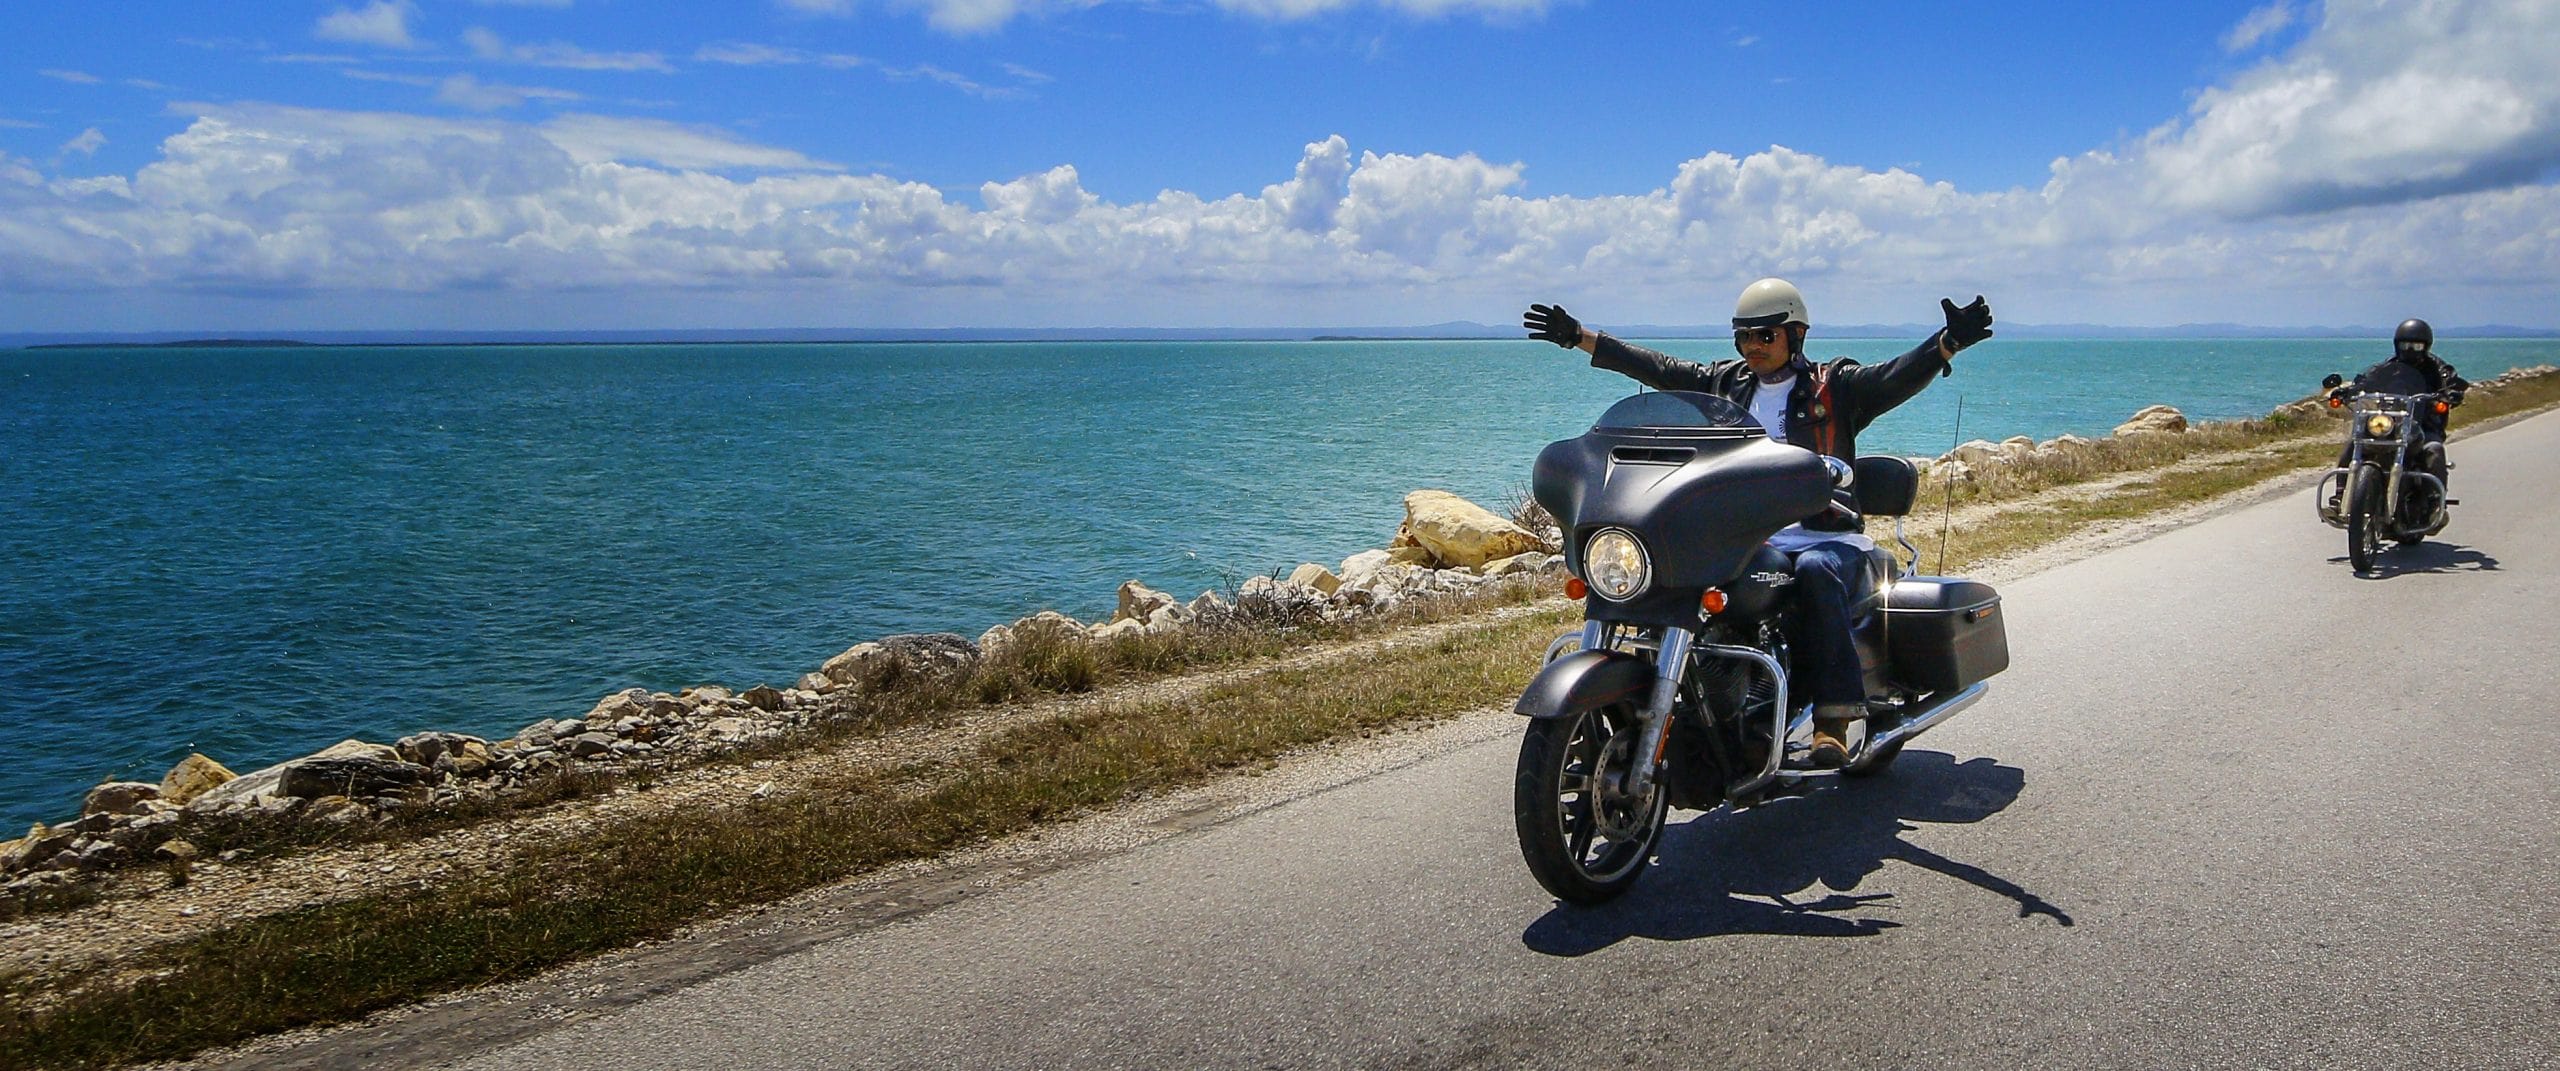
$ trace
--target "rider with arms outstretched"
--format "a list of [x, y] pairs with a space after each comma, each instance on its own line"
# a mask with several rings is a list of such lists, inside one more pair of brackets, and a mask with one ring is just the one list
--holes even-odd
[[[1844, 356], [1816, 366], [1803, 353], [1810, 322], [1798, 288], [1782, 279], [1766, 278], [1743, 290], [1732, 318], [1737, 359], [1702, 364], [1664, 354], [1585, 328], [1560, 306], [1532, 304], [1522, 322], [1532, 337], [1589, 353], [1594, 367], [1620, 372], [1656, 389], [1714, 394], [1747, 408], [1774, 440], [1851, 462], [1856, 457], [1855, 436], [1879, 416], [1919, 393], [1933, 377], [1949, 374], [1953, 354], [1991, 336], [1992, 313], [1982, 296], [1963, 308], [1941, 299], [1947, 325], [1916, 348], [1880, 365], [1866, 366]], [[1834, 512], [1780, 531], [1770, 544], [1795, 556], [1795, 571], [1806, 611], [1803, 641], [1815, 669], [1810, 691], [1815, 715], [1809, 760], [1821, 767], [1844, 765], [1866, 715], [1865, 688], [1850, 621], [1852, 592], [1873, 544], [1856, 517]]]

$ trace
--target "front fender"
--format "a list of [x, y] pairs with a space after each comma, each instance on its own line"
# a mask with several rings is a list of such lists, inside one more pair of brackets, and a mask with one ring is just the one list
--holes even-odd
[[1542, 668], [1515, 705], [1515, 712], [1533, 718], [1556, 718], [1632, 698], [1640, 701], [1648, 697], [1655, 677], [1651, 663], [1630, 653], [1606, 650], [1580, 650], [1560, 657]]

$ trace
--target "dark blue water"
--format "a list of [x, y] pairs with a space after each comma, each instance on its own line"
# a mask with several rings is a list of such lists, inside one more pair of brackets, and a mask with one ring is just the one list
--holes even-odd
[[[0, 351], [0, 681], [14, 714], [0, 740], [0, 823], [67, 817], [84, 787], [104, 777], [154, 778], [192, 749], [244, 771], [353, 736], [379, 741], [430, 728], [502, 735], [537, 718], [573, 716], [617, 688], [790, 682], [851, 643], [898, 631], [979, 630], [1044, 607], [1090, 619], [1108, 613], [1117, 583], [1135, 577], [1182, 595], [1384, 543], [1410, 489], [1439, 486], [1491, 505], [1520, 486], [1539, 446], [1576, 433], [1633, 384], [1553, 347], [1523, 341], [1370, 343], [1146, 343]], [[2256, 414], [2381, 355], [2380, 347], [2336, 341], [1998, 342], [1861, 437], [1868, 451], [1936, 454], [1951, 445], [1956, 398], [1965, 397], [1964, 438], [2104, 433], [2139, 406], [2166, 401], [2202, 420]], [[2469, 376], [2560, 358], [2560, 342], [2462, 342], [2444, 350]], [[1851, 341], [1813, 348], [1879, 359], [1901, 345]], [[1662, 348], [1712, 360], [1721, 343], [1674, 340]]]

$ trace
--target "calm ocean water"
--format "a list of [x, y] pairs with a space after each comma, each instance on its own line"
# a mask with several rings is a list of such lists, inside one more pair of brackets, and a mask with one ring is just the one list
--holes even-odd
[[[1184, 597], [1308, 560], [1331, 564], [1392, 534], [1406, 490], [1439, 486], [1497, 507], [1545, 442], [1575, 434], [1633, 383], [1539, 342], [1073, 343], [0, 351], [0, 678], [15, 707], [0, 744], [0, 823], [68, 818], [85, 786], [113, 776], [153, 780], [191, 749], [245, 771], [353, 736], [379, 741], [434, 728], [501, 736], [537, 718], [573, 716], [620, 687], [787, 684], [853, 642], [901, 631], [977, 631], [1039, 608], [1106, 616], [1119, 582], [1135, 577]], [[1942, 453], [1962, 396], [1965, 438], [2103, 434], [2141, 405], [2165, 401], [2202, 420], [2258, 414], [2385, 355], [2382, 345], [2343, 340], [1994, 341], [1860, 439], [1869, 452]], [[2560, 358], [2560, 340], [2450, 340], [2441, 351], [2471, 378]], [[1815, 353], [1882, 359], [1910, 343], [1816, 340]], [[1704, 360], [1730, 352], [1718, 341], [1672, 340], [1656, 346]]]

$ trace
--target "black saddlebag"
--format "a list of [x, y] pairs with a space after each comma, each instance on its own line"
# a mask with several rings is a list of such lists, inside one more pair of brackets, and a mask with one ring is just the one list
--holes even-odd
[[1971, 686], [2007, 668], [2009, 660], [1999, 596], [1990, 585], [1964, 578], [1915, 576], [1899, 579], [1887, 593], [1885, 609], [1887, 643], [1894, 681], [1930, 693]]

